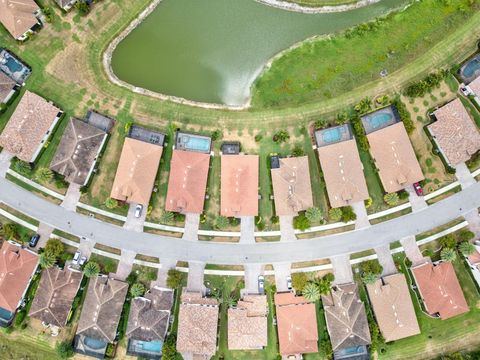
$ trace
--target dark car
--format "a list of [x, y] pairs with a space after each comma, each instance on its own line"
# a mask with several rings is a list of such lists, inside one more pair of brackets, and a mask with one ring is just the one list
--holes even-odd
[[413, 184], [414, 189], [418, 197], [419, 196], [423, 196], [423, 190], [419, 182]]
[[39, 234], [35, 234], [34, 237], [33, 235], [29, 242], [29, 246], [33, 248], [38, 244], [40, 237], [40, 235]]

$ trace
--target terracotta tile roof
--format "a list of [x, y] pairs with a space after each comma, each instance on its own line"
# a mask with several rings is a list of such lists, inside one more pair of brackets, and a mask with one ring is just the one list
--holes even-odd
[[30, 282], [32, 276], [37, 267], [38, 261], [38, 256], [30, 251], [23, 249], [19, 246], [6, 241], [5, 240], [0, 250], [0, 307], [11, 312], [15, 312]]
[[322, 295], [322, 300], [325, 312], [327, 327], [329, 333], [333, 351], [344, 349], [357, 346], [368, 345], [371, 343], [370, 333], [365, 308], [363, 303], [359, 298], [356, 283], [350, 283], [333, 287], [329, 295]]
[[31, 163], [39, 147], [42, 146], [42, 140], [54, 123], [57, 116], [61, 110], [56, 107], [41, 97], [27, 90], [23, 96], [0, 137], [0, 146], [20, 159]]
[[228, 348], [231, 350], [239, 350], [258, 349], [267, 346], [268, 342], [267, 306], [267, 300], [265, 295], [248, 295], [238, 302], [237, 307], [228, 309]]
[[299, 354], [318, 352], [318, 331], [316, 317], [316, 311], [315, 304], [307, 302], [302, 296], [296, 296], [292, 293], [275, 293], [276, 314], [278, 327], [279, 344], [280, 348], [280, 354], [285, 356]]
[[259, 159], [258, 155], [223, 155], [221, 158], [221, 215], [229, 217], [252, 216], [258, 215], [258, 203]]
[[397, 273], [377, 280], [374, 284], [367, 285], [368, 295], [376, 317], [379, 327], [386, 342], [392, 341], [419, 334], [420, 330], [406, 280], [405, 275], [401, 273]]
[[126, 138], [124, 144], [111, 193], [112, 198], [130, 203], [137, 203], [147, 207], [149, 203], [163, 150], [163, 147], [130, 138]]
[[29, 312], [29, 316], [40, 320], [45, 323], [60, 327], [64, 327], [67, 321], [73, 302], [81, 283], [83, 276], [82, 272], [68, 268], [62, 269], [58, 267], [53, 267], [48, 269], [43, 270], [41, 279]]
[[86, 297], [82, 308], [82, 312], [80, 317], [76, 334], [103, 341], [107, 343], [112, 343], [115, 339], [118, 325], [128, 289], [128, 284], [124, 282], [109, 278], [106, 276], [101, 275], [93, 278], [90, 278]]
[[156, 340], [164, 342], [165, 338], [168, 329], [170, 316], [170, 311], [173, 304], [173, 290], [167, 289], [152, 288], [144, 297], [137, 297], [132, 300], [128, 321], [126, 334], [128, 338], [147, 342]]
[[425, 179], [402, 121], [381, 129], [367, 135], [368, 140], [371, 148], [371, 154], [379, 171], [379, 175], [385, 191], [389, 193], [398, 191], [403, 189], [408, 185]]
[[34, 26], [38, 21], [34, 14], [34, 13], [40, 9], [38, 5], [32, 0], [0, 0], [0, 21], [15, 39], [20, 37]]
[[214, 299], [203, 298], [201, 293], [197, 293], [187, 292], [185, 288], [182, 294], [179, 315], [177, 342], [176, 347], [178, 352], [204, 356], [208, 358], [214, 355], [216, 351], [218, 318], [219, 312], [218, 302]]
[[171, 211], [185, 213], [201, 213], [203, 210], [209, 167], [210, 155], [202, 153], [179, 150], [174, 150], [173, 153], [170, 168], [170, 172], [166, 202], [166, 210]]
[[0, 103], [2, 103], [7, 97], [15, 86], [17, 83], [1, 71], [0, 72]]
[[83, 121], [77, 119], [71, 118], [68, 123], [54, 157], [49, 167], [54, 171], [65, 176], [66, 182], [82, 185], [86, 184], [90, 175], [101, 147], [107, 137], [107, 133]]
[[480, 96], [480, 76], [479, 76], [470, 83], [469, 82], [468, 86], [477, 96]]
[[301, 157], [280, 158], [280, 167], [275, 169], [271, 169], [276, 215], [297, 215], [299, 211], [303, 211], [313, 206], [313, 202], [309, 168], [308, 156]]
[[480, 133], [476, 125], [471, 118], [460, 99], [456, 99], [437, 110], [433, 113], [437, 121], [428, 126], [429, 131], [438, 144], [441, 150], [446, 157], [448, 162], [454, 166], [467, 161], [480, 149]]
[[452, 264], [447, 262], [442, 262], [435, 266], [431, 263], [427, 263], [411, 269], [417, 286], [422, 297], [427, 311], [433, 315], [438, 313], [443, 320], [468, 312], [469, 308], [467, 304]]
[[318, 152], [322, 170], [324, 177], [329, 198], [330, 203], [333, 208], [347, 206], [355, 202], [362, 201], [368, 199], [369, 195], [364, 175], [363, 168], [359, 155], [355, 139], [344, 141], [318, 148]]

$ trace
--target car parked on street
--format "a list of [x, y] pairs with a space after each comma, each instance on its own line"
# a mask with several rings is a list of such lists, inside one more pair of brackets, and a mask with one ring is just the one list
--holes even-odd
[[265, 292], [264, 284], [264, 280], [265, 280], [263, 275], [259, 275], [258, 278], [258, 292], [263, 295]]
[[413, 184], [414, 189], [418, 197], [419, 196], [423, 196], [423, 189], [420, 184], [421, 183], [417, 182]]
[[34, 234], [36, 235], [32, 236], [29, 242], [29, 246], [33, 248], [38, 244], [40, 237], [40, 235], [38, 234]]

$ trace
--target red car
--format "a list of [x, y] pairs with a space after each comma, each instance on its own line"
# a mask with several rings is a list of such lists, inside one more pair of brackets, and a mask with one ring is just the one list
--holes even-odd
[[419, 182], [413, 184], [414, 189], [418, 197], [419, 196], [423, 196], [423, 190]]

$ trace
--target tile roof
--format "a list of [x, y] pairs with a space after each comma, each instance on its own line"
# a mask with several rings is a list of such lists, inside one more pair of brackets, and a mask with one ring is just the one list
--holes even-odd
[[298, 157], [280, 158], [280, 167], [275, 169], [271, 169], [276, 215], [296, 215], [301, 211], [305, 210], [313, 206], [313, 202], [309, 168], [308, 156]]
[[51, 162], [50, 169], [64, 176], [67, 182], [82, 185], [86, 184], [88, 180], [102, 145], [107, 136], [107, 133], [78, 119], [70, 118], [54, 157]]
[[5, 240], [0, 250], [0, 307], [13, 313], [17, 308], [21, 299], [29, 284], [32, 276], [37, 267], [38, 261], [38, 256], [26, 249], [22, 249], [20, 245], [13, 244]]
[[112, 198], [130, 203], [137, 203], [147, 207], [149, 203], [163, 150], [163, 147], [156, 145], [129, 138], [126, 138], [124, 144], [111, 193]]
[[131, 305], [126, 334], [128, 338], [147, 342], [156, 340], [164, 342], [165, 338], [168, 329], [170, 316], [170, 311], [173, 304], [173, 290], [169, 289], [152, 288], [149, 292], [142, 297], [133, 298]]
[[329, 333], [333, 351], [364, 345], [369, 345], [371, 342], [370, 333], [365, 308], [363, 303], [359, 298], [356, 283], [338, 285], [333, 287], [329, 295], [322, 295], [322, 300], [324, 308], [327, 327]]
[[82, 272], [68, 268], [62, 269], [58, 267], [53, 267], [42, 271], [42, 276], [40, 282], [30, 309], [29, 316], [40, 320], [45, 323], [60, 327], [64, 327], [67, 321], [73, 302], [81, 283], [83, 276]]
[[480, 96], [480, 76], [479, 76], [470, 83], [469, 82], [468, 86], [477, 96]]
[[41, 97], [27, 90], [19, 103], [0, 137], [0, 145], [6, 150], [13, 154], [18, 158], [27, 162], [31, 162], [41, 144], [43, 139], [53, 124], [58, 114], [61, 110], [56, 107]]
[[456, 99], [437, 110], [433, 113], [437, 120], [428, 126], [429, 131], [438, 144], [441, 150], [446, 157], [448, 162], [454, 166], [467, 161], [480, 149], [480, 132], [465, 108], [460, 99]]
[[125, 299], [128, 289], [128, 284], [124, 282], [102, 275], [92, 278], [90, 278], [86, 296], [79, 321], [76, 334], [83, 335], [87, 337], [101, 340], [107, 343], [112, 343], [115, 339], [118, 325], [121, 315]]
[[237, 304], [236, 308], [228, 308], [228, 348], [231, 350], [239, 350], [258, 349], [267, 346], [268, 342], [267, 306], [267, 300], [265, 295], [247, 295]]
[[389, 193], [398, 191], [403, 189], [408, 185], [425, 179], [404, 126], [403, 122], [399, 122], [371, 133], [367, 135], [371, 150], [372, 156], [379, 171], [379, 175], [385, 191]]
[[208, 358], [214, 355], [216, 351], [219, 308], [218, 303], [215, 299], [203, 298], [201, 293], [187, 292], [185, 288], [182, 293], [179, 314], [176, 348], [178, 352], [204, 356]]
[[464, 296], [456, 275], [453, 265], [447, 262], [442, 262], [436, 265], [429, 263], [423, 264], [412, 269], [416, 284], [423, 299], [427, 311], [433, 315], [438, 313], [443, 320], [468, 312], [469, 308]]
[[303, 296], [296, 296], [292, 293], [277, 293], [275, 296], [276, 312], [280, 350], [280, 354], [285, 356], [299, 354], [318, 352], [318, 331], [316, 317], [316, 311], [315, 304], [307, 302]]
[[258, 215], [258, 206], [259, 156], [257, 155], [222, 155], [221, 160], [221, 215], [229, 217], [252, 216]]
[[377, 280], [374, 284], [368, 284], [367, 289], [371, 305], [372, 305], [379, 327], [386, 342], [392, 341], [419, 334], [420, 330], [406, 280], [405, 275], [401, 273], [390, 275]]
[[1, 71], [0, 72], [0, 103], [2, 103], [7, 97], [15, 86], [17, 83]]
[[38, 21], [34, 14], [34, 13], [40, 9], [38, 5], [32, 0], [0, 0], [0, 21], [15, 39], [20, 37], [34, 26]]
[[173, 150], [172, 160], [170, 166], [170, 172], [166, 202], [166, 210], [171, 211], [185, 213], [201, 213], [203, 210], [209, 167], [210, 155], [203, 153], [179, 150]]
[[364, 175], [363, 168], [359, 155], [355, 139], [344, 141], [318, 148], [318, 152], [322, 170], [324, 177], [330, 203], [333, 208], [341, 207], [350, 205], [356, 202], [368, 199], [369, 195]]

